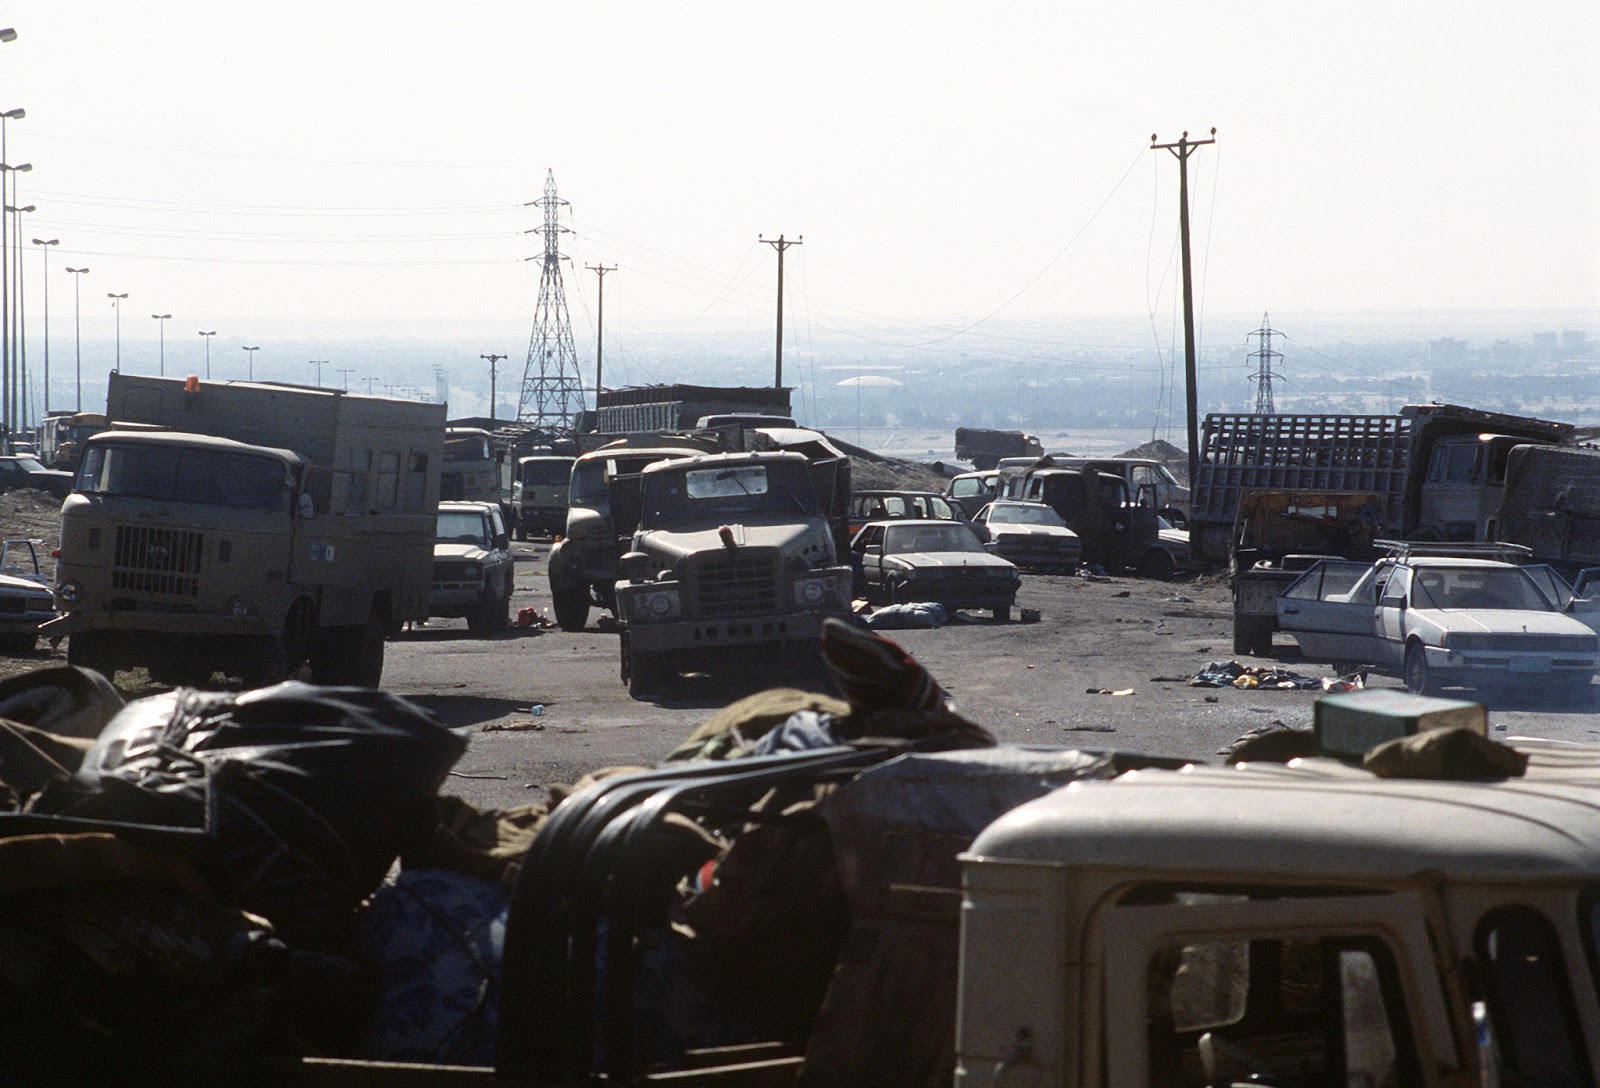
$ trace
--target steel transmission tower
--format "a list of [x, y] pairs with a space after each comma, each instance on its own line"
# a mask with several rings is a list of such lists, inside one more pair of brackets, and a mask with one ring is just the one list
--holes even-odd
[[1251, 377], [1257, 384], [1255, 415], [1269, 415], [1275, 413], [1272, 386], [1275, 374], [1272, 368], [1273, 359], [1282, 359], [1282, 354], [1271, 349], [1271, 344], [1274, 333], [1270, 326], [1268, 315], [1264, 313], [1261, 329], [1248, 334], [1248, 338], [1258, 338], [1258, 349], [1248, 357], [1257, 361], [1257, 373]]
[[527, 205], [543, 208], [544, 224], [533, 231], [544, 236], [543, 268], [516, 420], [553, 431], [570, 433], [574, 430], [575, 416], [585, 408], [583, 393], [561, 273], [558, 236], [567, 230], [559, 225], [559, 208], [569, 202], [559, 199], [551, 169], [541, 199]]

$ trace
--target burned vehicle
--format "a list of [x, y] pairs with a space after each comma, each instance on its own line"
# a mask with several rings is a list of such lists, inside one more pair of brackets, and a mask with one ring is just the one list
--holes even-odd
[[498, 504], [482, 502], [440, 502], [438, 511], [429, 617], [465, 617], [470, 631], [481, 635], [505, 630], [509, 625], [510, 603], [514, 588], [514, 560], [510, 550], [510, 542]]
[[1046, 504], [1002, 499], [984, 506], [973, 520], [972, 526], [991, 552], [1022, 568], [1070, 571], [1077, 565], [1082, 549], [1081, 542], [1054, 510]]
[[614, 591], [621, 631], [621, 675], [633, 695], [657, 692], [686, 667], [716, 663], [756, 651], [772, 654], [796, 648], [813, 655], [826, 617], [847, 615], [850, 598], [850, 569], [839, 562], [832, 524], [819, 500], [812, 472], [832, 472], [835, 466], [792, 451], [716, 454], [659, 461], [644, 468], [635, 479], [613, 482], [611, 506], [619, 525], [627, 523], [630, 505], [637, 513], [637, 531], [621, 561]]
[[906, 518], [911, 519], [965, 520], [968, 516], [962, 506], [937, 493], [886, 489], [856, 491], [851, 499], [849, 510], [849, 533], [851, 537], [870, 521]]
[[987, 550], [973, 528], [966, 523], [938, 520], [895, 520], [869, 523], [852, 539], [851, 560], [858, 592], [874, 605], [934, 601], [951, 610], [988, 609], [996, 620], [1009, 620], [1021, 579], [1016, 565]]
[[1526, 567], [1491, 559], [1400, 554], [1368, 564], [1342, 560], [1320, 560], [1283, 591], [1277, 602], [1280, 629], [1295, 636], [1305, 658], [1332, 663], [1341, 673], [1366, 665], [1381, 673], [1402, 677], [1412, 693], [1435, 694], [1447, 684], [1508, 691], [1535, 691], [1586, 706], [1590, 702], [1600, 643], [1593, 629], [1565, 611], [1565, 604], [1550, 595], [1555, 575], [1537, 576], [1548, 568]]
[[548, 558], [548, 581], [556, 620], [562, 631], [582, 631], [592, 605], [614, 612], [620, 541], [626, 534], [613, 523], [609, 482], [616, 477], [637, 473], [653, 462], [709, 452], [713, 447], [704, 442], [682, 436], [654, 434], [621, 439], [578, 457], [571, 468], [564, 533], [556, 538]]
[[41, 570], [38, 553], [41, 541], [30, 539], [12, 539], [0, 544], [0, 648], [9, 652], [31, 652], [35, 647], [39, 625], [55, 618], [53, 595], [48, 579]]

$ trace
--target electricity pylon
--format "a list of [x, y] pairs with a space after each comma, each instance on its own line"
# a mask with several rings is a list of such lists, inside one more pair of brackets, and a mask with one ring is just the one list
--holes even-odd
[[1275, 375], [1272, 365], [1273, 359], [1282, 359], [1282, 354], [1272, 350], [1271, 344], [1274, 333], [1270, 326], [1268, 315], [1264, 313], [1261, 328], [1254, 332], [1247, 334], [1247, 338], [1258, 338], [1258, 349], [1248, 357], [1257, 360], [1257, 373], [1250, 378], [1257, 384], [1255, 415], [1269, 415], [1275, 413], [1272, 385]]
[[516, 419], [555, 432], [571, 434], [575, 428], [575, 417], [584, 410], [585, 404], [560, 268], [559, 236], [568, 229], [559, 225], [559, 208], [569, 203], [558, 198], [551, 169], [541, 199], [527, 204], [544, 209], [544, 225], [530, 232], [544, 235], [543, 265], [537, 303]]

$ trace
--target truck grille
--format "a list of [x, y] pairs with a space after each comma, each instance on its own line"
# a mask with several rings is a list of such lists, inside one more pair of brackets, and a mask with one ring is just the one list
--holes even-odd
[[118, 590], [192, 597], [198, 596], [204, 536], [198, 531], [139, 526], [117, 526], [113, 558], [112, 587]]
[[691, 596], [695, 615], [702, 617], [725, 617], [769, 614], [778, 611], [778, 581], [774, 552], [763, 549], [742, 548], [735, 551], [699, 557], [693, 568], [693, 588]]
[[433, 568], [433, 579], [435, 583], [448, 582], [462, 582], [476, 580], [473, 576], [468, 573], [469, 563], [465, 561], [441, 561], [434, 561]]
[[1449, 649], [1464, 651], [1497, 651], [1503, 653], [1513, 651], [1550, 653], [1593, 653], [1597, 649], [1595, 636], [1577, 635], [1480, 632], [1453, 632], [1446, 638]]

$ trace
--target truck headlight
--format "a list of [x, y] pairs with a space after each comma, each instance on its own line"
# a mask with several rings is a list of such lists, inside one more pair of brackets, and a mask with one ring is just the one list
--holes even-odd
[[258, 603], [242, 594], [232, 598], [229, 604], [229, 610], [235, 617], [244, 618], [260, 615], [260, 607]]
[[814, 578], [800, 578], [794, 582], [794, 596], [795, 606], [799, 608], [815, 608], [830, 600], [837, 601], [842, 599], [839, 584], [833, 576]]
[[636, 619], [660, 621], [677, 617], [681, 612], [681, 601], [679, 591], [675, 589], [654, 590], [634, 595], [631, 610]]
[[481, 575], [481, 565], [475, 562], [469, 562], [463, 565], [463, 580], [473, 580], [478, 579]]
[[69, 580], [63, 582], [57, 587], [56, 592], [61, 601], [69, 605], [78, 603], [82, 600], [83, 592], [81, 585], [75, 581]]

